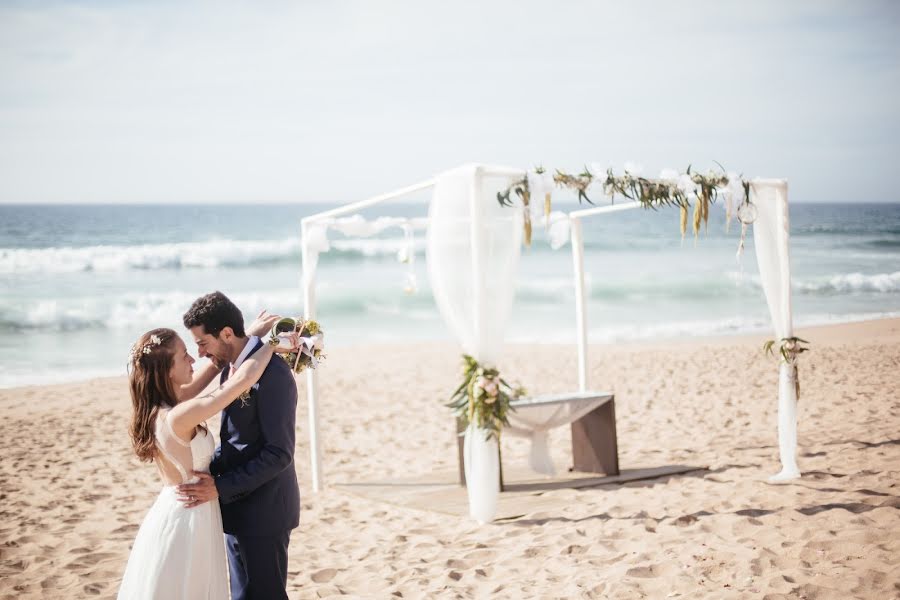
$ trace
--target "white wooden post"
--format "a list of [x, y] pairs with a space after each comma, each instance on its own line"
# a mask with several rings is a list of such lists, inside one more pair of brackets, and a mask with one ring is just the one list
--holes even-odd
[[583, 392], [587, 390], [587, 339], [586, 306], [584, 279], [584, 257], [582, 223], [580, 218], [576, 217], [570, 219], [570, 230], [574, 271], [575, 293], [576, 330], [578, 353], [578, 379], [579, 391]]
[[[318, 382], [318, 372], [314, 369], [306, 369], [308, 412], [308, 421], [310, 445], [311, 478], [314, 493], [320, 492], [323, 485], [323, 475], [321, 465], [321, 448], [319, 438], [319, 418], [317, 386]], [[303, 275], [304, 319], [314, 319], [316, 314], [314, 269], [310, 262], [311, 258], [308, 253], [308, 242], [309, 224], [305, 218], [301, 222], [301, 251]]]
[[584, 250], [582, 224], [582, 218], [595, 215], [629, 210], [640, 206], [640, 202], [628, 202], [615, 205], [602, 206], [579, 210], [568, 213], [570, 221], [570, 236], [572, 248], [575, 289], [576, 330], [578, 351], [578, 369], [579, 391], [583, 392], [587, 391], [587, 328], [586, 315], [587, 301], [584, 280]]

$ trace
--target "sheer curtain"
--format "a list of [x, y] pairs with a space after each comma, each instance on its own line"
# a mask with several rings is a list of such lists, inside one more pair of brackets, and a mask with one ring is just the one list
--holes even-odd
[[[520, 211], [501, 207], [496, 200], [496, 193], [510, 184], [509, 177], [493, 177], [480, 166], [470, 165], [447, 172], [437, 177], [430, 209], [427, 242], [428, 271], [435, 302], [445, 321], [465, 352], [484, 364], [493, 365], [499, 356], [514, 295], [515, 277], [520, 254], [522, 227]], [[492, 520], [495, 514], [499, 488], [499, 464], [497, 441], [486, 440], [482, 432], [470, 426], [465, 433], [464, 463], [471, 516], [482, 523]]]
[[[793, 337], [790, 274], [789, 237], [789, 217], [786, 182], [757, 180], [751, 184], [752, 201], [758, 210], [754, 225], [754, 243], [762, 285], [775, 330], [776, 346], [780, 346], [781, 338]], [[778, 433], [780, 457], [782, 470], [770, 479], [776, 481], [801, 477], [796, 461], [797, 441], [797, 401], [793, 368], [781, 360], [779, 374], [778, 403]]]

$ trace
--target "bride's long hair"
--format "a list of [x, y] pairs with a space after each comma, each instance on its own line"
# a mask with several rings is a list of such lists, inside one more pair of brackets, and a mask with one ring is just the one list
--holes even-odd
[[135, 453], [141, 461], [152, 462], [156, 457], [158, 452], [155, 440], [155, 427], [157, 415], [160, 409], [174, 407], [179, 401], [170, 375], [175, 351], [176, 332], [167, 328], [158, 328], [147, 332], [140, 337], [132, 348], [130, 360], [129, 384], [133, 410], [129, 431]]

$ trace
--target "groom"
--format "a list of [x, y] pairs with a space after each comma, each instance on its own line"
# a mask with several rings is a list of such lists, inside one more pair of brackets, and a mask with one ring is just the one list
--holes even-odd
[[[296, 385], [289, 366], [282, 359], [273, 357], [257, 384], [251, 389], [249, 399], [237, 399], [223, 411], [221, 418], [220, 441], [210, 465], [211, 476], [202, 474], [200, 483], [180, 486], [179, 491], [185, 497], [199, 499], [185, 504], [192, 506], [217, 498], [220, 502], [229, 563], [232, 600], [286, 599], [287, 563], [290, 531], [298, 526], [300, 509], [299, 492], [293, 460], [295, 440]], [[200, 358], [207, 356], [222, 369], [221, 383], [248, 357], [264, 345], [257, 337], [246, 337], [242, 313], [222, 292], [213, 292], [197, 299], [183, 317], [184, 324], [194, 337]]]

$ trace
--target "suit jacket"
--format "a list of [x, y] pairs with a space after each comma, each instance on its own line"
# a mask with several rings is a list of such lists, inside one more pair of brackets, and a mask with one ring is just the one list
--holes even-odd
[[[249, 400], [236, 400], [221, 413], [220, 443], [210, 465], [210, 472], [214, 476], [219, 498], [225, 532], [233, 535], [266, 536], [288, 531], [298, 526], [300, 509], [299, 490], [294, 467], [295, 421], [297, 398], [296, 384], [290, 368], [280, 357], [273, 357], [258, 382], [250, 392]], [[260, 341], [251, 351], [251, 355], [263, 346]], [[222, 373], [221, 382], [225, 381], [228, 375], [227, 370]]]

